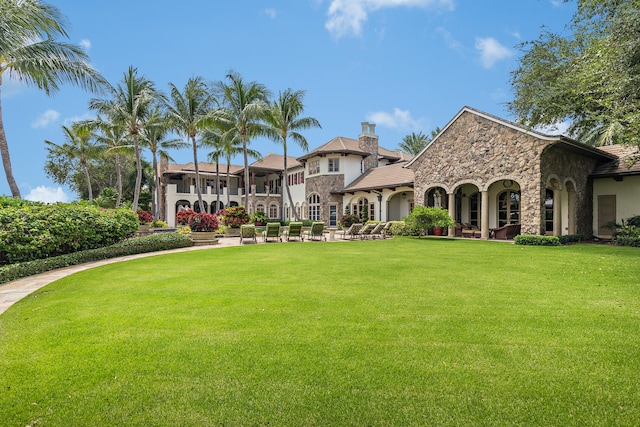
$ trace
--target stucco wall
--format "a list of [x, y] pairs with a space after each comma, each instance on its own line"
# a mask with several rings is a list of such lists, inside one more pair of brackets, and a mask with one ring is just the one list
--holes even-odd
[[[594, 235], [598, 235], [598, 211], [597, 200], [599, 195], [616, 195], [616, 222], [620, 224], [622, 220], [636, 215], [640, 215], [640, 176], [627, 176], [621, 181], [616, 181], [612, 178], [603, 178], [593, 180], [593, 198], [592, 202], [593, 212], [592, 230]], [[599, 236], [602, 237], [610, 237], [608, 236]]]

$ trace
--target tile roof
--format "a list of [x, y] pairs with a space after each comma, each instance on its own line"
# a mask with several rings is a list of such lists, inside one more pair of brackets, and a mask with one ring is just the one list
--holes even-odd
[[348, 185], [342, 192], [346, 192], [363, 191], [376, 189], [406, 186], [413, 186], [414, 180], [414, 174], [412, 170], [404, 168], [406, 161], [392, 164], [370, 169], [361, 176]]
[[[167, 164], [168, 169], [163, 174], [172, 173], [186, 173], [195, 172], [195, 167], [193, 162], [183, 164]], [[199, 172], [206, 174], [215, 174], [215, 163], [199, 162]], [[230, 174], [233, 174], [240, 170], [244, 169], [242, 166], [230, 165]], [[226, 173], [226, 164], [219, 164], [219, 171], [222, 175]]]
[[[257, 161], [249, 165], [249, 169], [277, 170], [280, 171], [284, 170], [284, 156], [276, 154], [268, 154], [268, 155]], [[301, 166], [301, 164], [296, 158], [291, 156], [287, 156], [287, 167], [290, 168], [298, 166]]]
[[368, 156], [369, 153], [360, 149], [358, 140], [342, 137], [336, 137], [323, 145], [299, 157], [298, 160], [302, 161], [315, 156], [323, 154], [336, 153], [342, 153], [355, 154], [364, 156]]
[[598, 147], [599, 150], [617, 157], [618, 158], [603, 164], [597, 167], [591, 175], [595, 177], [604, 177], [626, 175], [636, 175], [640, 174], [640, 151], [637, 146], [614, 145], [607, 146]]

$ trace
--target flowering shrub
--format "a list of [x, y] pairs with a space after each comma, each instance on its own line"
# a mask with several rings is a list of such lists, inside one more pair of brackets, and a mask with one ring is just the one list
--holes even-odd
[[139, 220], [140, 225], [141, 224], [148, 224], [152, 222], [153, 221], [153, 217], [151, 213], [147, 211], [138, 209], [136, 212]]
[[250, 221], [250, 217], [243, 206], [233, 206], [218, 212], [223, 224], [228, 227], [238, 228], [242, 225], [247, 223]]
[[195, 213], [193, 210], [189, 209], [185, 209], [181, 211], [179, 211], [176, 215], [176, 223], [179, 225], [188, 225], [190, 217], [194, 215]]
[[212, 232], [217, 230], [219, 223], [217, 216], [212, 214], [204, 213], [195, 213], [189, 217], [188, 225], [192, 231], [199, 232]]

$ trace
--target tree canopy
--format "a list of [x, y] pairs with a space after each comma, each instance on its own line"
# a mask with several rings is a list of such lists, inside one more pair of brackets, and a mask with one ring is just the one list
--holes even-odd
[[528, 126], [552, 126], [563, 121], [571, 122], [569, 130], [570, 135], [584, 142], [594, 145], [614, 144], [619, 143], [640, 146], [640, 6], [637, 0], [577, 0], [577, 11], [568, 27], [570, 34], [562, 35], [545, 31], [534, 41], [524, 43], [520, 46], [523, 52], [518, 68], [512, 72], [511, 83], [515, 98], [509, 105], [509, 110]]

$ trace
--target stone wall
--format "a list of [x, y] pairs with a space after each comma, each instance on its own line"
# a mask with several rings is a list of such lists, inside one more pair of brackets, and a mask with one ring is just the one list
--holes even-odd
[[363, 171], [365, 172], [370, 169], [378, 166], [378, 138], [375, 134], [375, 124], [370, 124], [366, 122], [362, 122], [362, 134], [358, 137], [359, 145], [359, 149], [369, 153], [369, 155], [363, 159]]
[[[341, 191], [344, 187], [344, 174], [333, 174], [331, 175], [322, 175], [305, 178], [305, 199], [307, 207], [308, 205], [308, 200], [311, 194], [315, 193], [319, 195], [320, 199], [320, 220], [328, 224], [329, 222], [329, 205], [337, 205], [337, 213], [339, 217], [343, 211], [342, 202], [342, 195], [330, 194], [334, 191]], [[308, 214], [306, 211], [303, 216], [306, 218]]]

